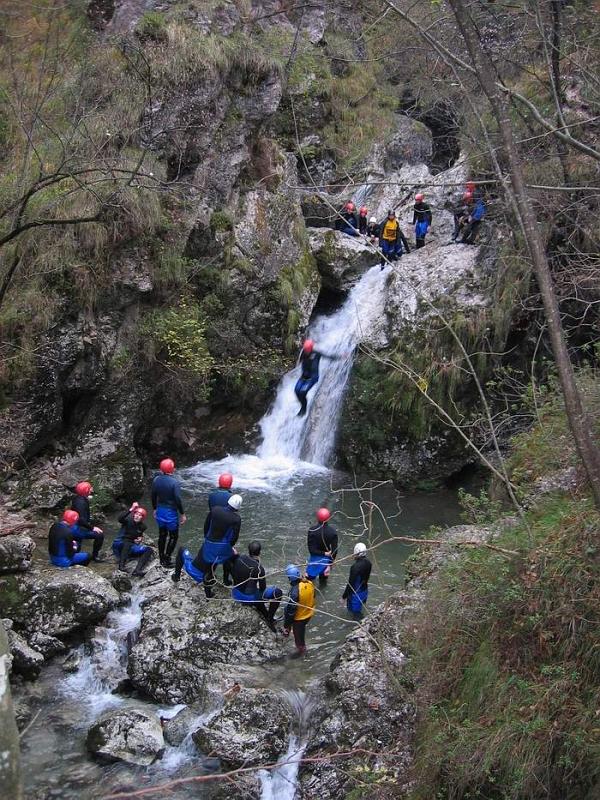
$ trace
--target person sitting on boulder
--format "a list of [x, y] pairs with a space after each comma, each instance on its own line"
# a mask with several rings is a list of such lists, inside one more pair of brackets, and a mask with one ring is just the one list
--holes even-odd
[[425, 238], [429, 229], [432, 224], [432, 214], [430, 206], [425, 201], [423, 192], [415, 194], [415, 202], [413, 208], [413, 224], [415, 227], [415, 236], [416, 248], [419, 249], [425, 245]]
[[306, 569], [307, 576], [312, 580], [318, 577], [321, 584], [326, 582], [331, 570], [331, 566], [337, 555], [338, 547], [338, 535], [334, 526], [328, 523], [332, 513], [326, 508], [319, 508], [316, 513], [317, 523], [309, 528], [307, 539], [307, 544], [309, 552], [309, 557]]
[[207, 598], [214, 596], [212, 591], [207, 585], [205, 581], [206, 574], [209, 568], [202, 560], [201, 554], [202, 550], [201, 547], [195, 559], [192, 554], [186, 547], [180, 547], [176, 556], [175, 563], [175, 568], [171, 577], [174, 582], [179, 582], [183, 569], [192, 579], [198, 583], [203, 583], [205, 592]]
[[[233, 476], [229, 473], [222, 473], [218, 479], [218, 487], [209, 494], [208, 501], [209, 512], [205, 520], [204, 527], [204, 534], [205, 538], [210, 526], [212, 508], [219, 506], [222, 507], [227, 507], [228, 502], [233, 493], [231, 488], [233, 483]], [[228, 567], [228, 562], [223, 563], [223, 581], [225, 586], [230, 586], [232, 583]]]
[[294, 391], [300, 403], [300, 409], [297, 416], [305, 416], [307, 409], [307, 394], [319, 380], [319, 365], [322, 357], [334, 360], [338, 360], [345, 357], [345, 354], [339, 355], [331, 355], [315, 350], [313, 339], [306, 339], [303, 344], [299, 359], [301, 370], [301, 375], [295, 385]]
[[366, 236], [370, 244], [375, 244], [378, 242], [380, 235], [380, 228], [375, 217], [370, 217], [366, 230]]
[[87, 481], [80, 481], [75, 487], [75, 494], [72, 499], [71, 504], [71, 509], [78, 513], [78, 521], [74, 531], [74, 538], [77, 543], [77, 550], [81, 551], [81, 544], [82, 540], [90, 539], [93, 540], [93, 548], [91, 557], [93, 561], [104, 561], [104, 556], [100, 552], [104, 542], [103, 530], [94, 523], [91, 518], [90, 500], [93, 496], [93, 489], [92, 484]]
[[361, 206], [359, 210], [358, 222], [358, 226], [359, 234], [366, 235], [368, 222], [367, 220], [368, 210], [366, 206]]
[[364, 543], [359, 542], [355, 546], [353, 551], [354, 557], [354, 562], [351, 567], [347, 584], [342, 597], [346, 602], [348, 611], [356, 617], [361, 616], [368, 597], [368, 583], [372, 567], [371, 561], [367, 558], [367, 549]]
[[207, 592], [207, 596], [211, 596], [212, 588], [216, 582], [214, 571], [215, 566], [229, 562], [236, 553], [235, 546], [239, 537], [241, 526], [241, 517], [239, 513], [242, 503], [242, 496], [234, 493], [228, 500], [227, 507], [215, 506], [210, 513], [210, 523], [199, 554], [199, 561], [197, 565], [205, 574], [205, 588]]
[[474, 245], [477, 234], [486, 212], [485, 204], [482, 197], [479, 195], [472, 198], [472, 205], [463, 227], [462, 234], [461, 243], [466, 244]]
[[345, 204], [336, 221], [336, 228], [340, 231], [350, 236], [354, 237], [359, 235], [358, 230], [358, 222], [356, 217], [354, 204], [350, 201]]
[[[232, 598], [237, 602], [251, 604], [265, 621], [271, 630], [275, 632], [274, 616], [279, 606], [277, 594], [280, 600], [283, 591], [275, 586], [267, 587], [265, 571], [260, 561], [261, 545], [260, 541], [252, 541], [248, 547], [248, 555], [235, 554], [231, 562], [231, 571], [234, 583], [231, 593]], [[263, 600], [267, 597], [272, 598], [267, 611]]]
[[291, 564], [285, 570], [291, 586], [288, 600], [284, 613], [284, 626], [283, 633], [286, 637], [293, 630], [297, 655], [301, 657], [306, 651], [306, 627], [315, 612], [315, 590], [313, 582], [301, 575], [300, 569], [296, 566]]
[[159, 532], [158, 548], [160, 563], [163, 567], [173, 567], [171, 559], [179, 536], [179, 524], [185, 524], [186, 518], [181, 497], [180, 483], [174, 478], [175, 464], [171, 458], [164, 458], [159, 464], [160, 474], [155, 477], [152, 484], [151, 497], [152, 505]]
[[118, 520], [122, 527], [119, 533], [113, 542], [112, 547], [113, 553], [119, 560], [118, 569], [126, 572], [126, 562], [137, 557], [138, 561], [132, 575], [138, 577], [145, 575], [145, 569], [153, 557], [152, 547], [143, 543], [143, 538], [146, 527], [144, 523], [148, 512], [135, 501], [130, 508], [119, 516]]
[[462, 232], [465, 226], [471, 210], [473, 202], [473, 194], [467, 191], [462, 196], [461, 202], [457, 204], [453, 211], [454, 223], [454, 230], [452, 236], [452, 242], [456, 241], [458, 237]]
[[386, 265], [386, 258], [390, 261], [395, 261], [402, 256], [404, 249], [408, 254], [410, 250], [408, 242], [401, 229], [394, 210], [390, 209], [387, 214], [386, 218], [379, 227], [380, 245], [382, 253], [382, 257], [380, 266], [382, 270]]
[[76, 565], [87, 565], [91, 558], [90, 554], [77, 551], [77, 543], [73, 535], [79, 519], [79, 514], [71, 509], [64, 512], [61, 520], [54, 523], [50, 528], [48, 540], [48, 549], [50, 562], [55, 566], [64, 568]]

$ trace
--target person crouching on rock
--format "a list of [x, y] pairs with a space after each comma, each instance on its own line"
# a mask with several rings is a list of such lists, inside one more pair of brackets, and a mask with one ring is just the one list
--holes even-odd
[[225, 507], [217, 506], [210, 512], [210, 524], [200, 551], [199, 556], [205, 571], [205, 590], [208, 598], [213, 595], [212, 590], [216, 582], [214, 571], [216, 565], [229, 563], [236, 552], [234, 547], [238, 540], [241, 527], [241, 517], [239, 513], [242, 503], [242, 496], [234, 493], [229, 499]]
[[315, 386], [319, 379], [319, 365], [322, 357], [334, 360], [339, 360], [347, 356], [347, 354], [337, 355], [330, 355], [316, 350], [312, 339], [306, 339], [303, 344], [299, 358], [299, 362], [301, 369], [301, 375], [295, 385], [294, 391], [300, 404], [300, 409], [297, 416], [305, 416], [307, 409], [307, 393]]
[[355, 212], [355, 204], [349, 200], [344, 206], [336, 222], [336, 228], [347, 235], [355, 237], [359, 235], [357, 218]]
[[152, 505], [159, 532], [158, 548], [160, 563], [162, 567], [173, 567], [171, 559], [177, 542], [179, 533], [179, 524], [185, 524], [186, 518], [181, 497], [180, 483], [174, 478], [175, 464], [171, 458], [166, 458], [161, 461], [159, 466], [160, 472], [153, 480], [151, 495]]
[[100, 553], [104, 540], [103, 530], [94, 523], [91, 518], [90, 500], [93, 496], [93, 489], [92, 484], [86, 481], [80, 481], [75, 487], [75, 494], [72, 499], [71, 504], [71, 509], [78, 513], [78, 521], [73, 533], [74, 538], [77, 543], [77, 550], [81, 551], [81, 544], [82, 540], [89, 539], [93, 540], [93, 548], [91, 557], [93, 561], [103, 561], [106, 557]]
[[386, 218], [379, 227], [380, 244], [382, 255], [380, 266], [382, 270], [386, 265], [386, 259], [389, 261], [395, 261], [401, 257], [404, 251], [410, 253], [410, 248], [408, 242], [401, 229], [395, 213], [391, 208], [387, 214]]
[[[209, 512], [205, 520], [204, 527], [204, 534], [205, 538], [210, 526], [211, 514], [214, 507], [227, 507], [229, 500], [233, 493], [232, 489], [233, 477], [230, 473], [222, 473], [218, 479], [217, 488], [209, 494], [208, 501]], [[223, 563], [223, 582], [225, 586], [229, 586], [233, 584], [228, 569], [228, 562]]]
[[366, 236], [370, 244], [375, 245], [378, 241], [380, 234], [380, 228], [375, 217], [370, 217], [366, 230]]
[[306, 651], [306, 627], [315, 612], [315, 592], [314, 583], [301, 575], [300, 569], [296, 566], [289, 564], [285, 571], [291, 585], [288, 603], [285, 606], [283, 635], [287, 637], [292, 629], [298, 656], [302, 656]]
[[346, 600], [346, 605], [349, 612], [357, 618], [361, 616], [368, 597], [368, 583], [372, 567], [371, 561], [367, 558], [367, 549], [364, 543], [359, 542], [355, 546], [353, 552], [355, 560], [351, 567], [347, 584], [341, 599]]
[[113, 553], [119, 560], [118, 569], [126, 572], [126, 564], [129, 559], [139, 559], [132, 575], [141, 578], [145, 573], [145, 569], [153, 557], [152, 547], [143, 543], [143, 536], [146, 529], [144, 522], [148, 512], [135, 501], [130, 508], [119, 516], [118, 520], [122, 527], [117, 537], [113, 542], [112, 547]]
[[54, 566], [64, 568], [76, 565], [87, 565], [91, 558], [90, 554], [77, 551], [77, 543], [73, 535], [79, 519], [79, 514], [71, 509], [64, 512], [61, 520], [54, 523], [50, 528], [48, 542], [48, 548], [50, 561]]
[[309, 552], [309, 557], [306, 569], [307, 576], [313, 581], [318, 577], [320, 583], [325, 583], [330, 573], [331, 566], [337, 555], [338, 547], [338, 535], [335, 527], [329, 523], [331, 512], [325, 508], [319, 508], [316, 513], [317, 523], [309, 528], [307, 539], [307, 545]]
[[361, 235], [366, 235], [368, 222], [368, 211], [367, 207], [363, 206], [359, 208], [358, 225], [358, 230]]
[[[251, 604], [265, 621], [272, 631], [276, 632], [274, 617], [279, 605], [278, 599], [282, 597], [282, 590], [275, 586], [267, 587], [265, 571], [260, 561], [261, 545], [260, 541], [252, 541], [248, 547], [248, 555], [235, 554], [231, 562], [231, 573], [233, 577], [234, 585], [231, 591], [232, 598], [237, 602]], [[263, 601], [267, 597], [271, 597], [268, 610]]]

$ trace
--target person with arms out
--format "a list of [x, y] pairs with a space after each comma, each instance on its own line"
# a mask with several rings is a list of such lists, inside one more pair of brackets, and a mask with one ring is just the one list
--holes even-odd
[[[274, 617], [279, 604], [276, 600], [276, 595], [279, 591], [279, 599], [283, 593], [275, 586], [267, 587], [265, 571], [260, 561], [261, 543], [255, 540], [248, 545], [248, 555], [234, 554], [231, 563], [231, 573], [233, 577], [234, 585], [231, 591], [232, 598], [237, 602], [251, 604], [265, 621], [271, 630], [275, 632]], [[263, 601], [266, 595], [273, 598], [267, 610]]]
[[90, 500], [93, 496], [93, 488], [91, 483], [87, 481], [80, 481], [75, 487], [75, 494], [72, 499], [71, 504], [71, 509], [77, 512], [79, 516], [77, 524], [74, 530], [74, 537], [78, 545], [77, 549], [81, 551], [81, 541], [88, 539], [93, 540], [92, 560], [97, 561], [104, 561], [104, 556], [100, 554], [104, 539], [103, 530], [94, 523], [91, 518]]
[[152, 484], [151, 498], [154, 515], [158, 525], [159, 534], [158, 547], [160, 564], [164, 567], [173, 567], [171, 559], [178, 539], [180, 523], [185, 525], [186, 518], [181, 497], [180, 484], [173, 475], [175, 468], [175, 462], [169, 458], [162, 459], [159, 466], [160, 474], [155, 477]]
[[79, 514], [71, 509], [65, 511], [62, 516], [62, 520], [54, 523], [50, 528], [48, 540], [48, 549], [50, 562], [55, 566], [64, 568], [76, 565], [87, 565], [90, 560], [90, 554], [77, 551], [77, 543], [74, 538], [74, 532], [79, 519]]
[[364, 543], [359, 542], [355, 546], [353, 551], [354, 555], [354, 562], [351, 567], [347, 584], [342, 597], [346, 602], [348, 611], [356, 617], [361, 616], [368, 597], [368, 582], [370, 577], [372, 566], [370, 561], [367, 557], [367, 549]]
[[326, 508], [319, 508], [316, 513], [317, 523], [310, 527], [307, 536], [307, 545], [310, 554], [306, 569], [307, 576], [312, 580], [318, 577], [320, 583], [325, 583], [330, 573], [331, 566], [337, 555], [338, 547], [338, 536], [336, 528], [329, 523], [331, 512]]
[[205, 572], [205, 586], [207, 597], [212, 596], [212, 589], [216, 581], [214, 569], [217, 565], [229, 562], [236, 553], [235, 546], [239, 537], [241, 526], [241, 518], [239, 511], [242, 505], [242, 498], [240, 494], [235, 494], [230, 497], [226, 507], [216, 506], [210, 513], [210, 524], [200, 551], [200, 559], [197, 566]]
[[285, 570], [290, 583], [289, 599], [286, 605], [284, 613], [284, 635], [288, 636], [292, 629], [298, 656], [302, 656], [306, 651], [306, 627], [315, 612], [315, 592], [314, 583], [301, 575], [300, 569], [296, 566], [290, 564]]
[[338, 355], [332, 355], [324, 353], [315, 349], [314, 341], [311, 338], [304, 341], [299, 358], [299, 362], [301, 369], [301, 375], [295, 385], [294, 391], [300, 403], [300, 409], [297, 416], [305, 416], [307, 409], [307, 393], [315, 386], [319, 379], [319, 367], [321, 358], [326, 358], [332, 360], [338, 360], [347, 356], [346, 354]]
[[145, 569], [153, 557], [152, 547], [143, 543], [143, 538], [146, 527], [144, 523], [148, 512], [135, 501], [129, 510], [125, 511], [119, 516], [118, 520], [122, 527], [117, 537], [113, 542], [112, 547], [113, 553], [119, 559], [118, 570], [126, 571], [127, 560], [137, 558], [138, 561], [132, 575], [141, 578], [145, 573]]
[[391, 208], [387, 214], [386, 218], [379, 227], [379, 240], [382, 253], [382, 257], [380, 266], [382, 270], [386, 265], [386, 258], [390, 261], [395, 261], [402, 256], [403, 252], [410, 253], [408, 242], [401, 229], [395, 213]]
[[415, 196], [415, 202], [413, 208], [413, 224], [415, 227], [415, 245], [417, 249], [423, 247], [425, 243], [425, 238], [432, 224], [432, 213], [429, 204], [425, 202], [424, 193], [417, 193]]

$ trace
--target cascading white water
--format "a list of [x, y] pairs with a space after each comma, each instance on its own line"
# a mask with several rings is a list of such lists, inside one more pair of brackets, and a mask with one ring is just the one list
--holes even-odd
[[307, 744], [306, 737], [308, 723], [313, 707], [307, 695], [301, 691], [286, 691], [284, 696], [296, 714], [295, 732], [291, 732], [287, 751], [280, 759], [276, 767], [271, 770], [260, 770], [258, 774], [261, 782], [261, 800], [294, 800], [298, 783], [298, 774], [301, 760]]
[[298, 366], [283, 377], [274, 404], [260, 423], [263, 440], [256, 454], [262, 459], [286, 458], [295, 461], [299, 460], [325, 466], [333, 453], [340, 411], [351, 370], [356, 346], [382, 322], [385, 294], [385, 278], [388, 270], [381, 271], [379, 265], [368, 270], [350, 292], [342, 307], [334, 313], [318, 317], [310, 327], [309, 336], [315, 341], [317, 350], [336, 359], [322, 358], [320, 364], [320, 379], [308, 396], [308, 410], [305, 417], [297, 417], [299, 405], [293, 389], [301, 373]]

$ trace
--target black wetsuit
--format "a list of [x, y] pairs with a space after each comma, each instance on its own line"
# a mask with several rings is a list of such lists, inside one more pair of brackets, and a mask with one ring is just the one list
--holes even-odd
[[309, 529], [307, 537], [307, 546], [311, 557], [307, 566], [307, 574], [312, 579], [318, 576], [320, 582], [327, 581], [328, 573], [325, 568], [326, 553], [331, 553], [331, 563], [336, 559], [338, 548], [338, 536], [336, 528], [328, 522], [323, 523], [317, 523]]
[[368, 595], [368, 584], [372, 568], [372, 564], [365, 555], [355, 559], [351, 567], [348, 580], [342, 598], [346, 600], [349, 611], [356, 614], [360, 614]]
[[265, 620], [270, 627], [274, 630], [273, 618], [279, 605], [278, 601], [270, 602], [268, 611], [263, 601], [267, 587], [265, 571], [258, 558], [248, 555], [234, 555], [231, 561], [230, 568], [233, 579], [232, 598], [239, 602], [250, 603]]
[[104, 541], [104, 535], [93, 530], [96, 524], [91, 518], [90, 504], [88, 498], [80, 495], [74, 495], [71, 502], [71, 509], [75, 511], [79, 514], [79, 518], [74, 528], [73, 537], [78, 544], [78, 551], [81, 550], [81, 541], [85, 539], [89, 539], [93, 540], [93, 545], [92, 558], [97, 560]]
[[358, 225], [359, 233], [363, 235], [367, 234], [367, 230], [368, 222], [367, 217], [359, 214], [358, 221]]
[[305, 416], [307, 408], [307, 394], [319, 380], [319, 367], [321, 358], [327, 358], [333, 360], [338, 360], [343, 356], [329, 355], [314, 349], [309, 353], [301, 352], [299, 361], [301, 368], [301, 375], [296, 384], [294, 390], [301, 406], [297, 416]]
[[413, 209], [413, 224], [415, 227], [415, 232], [416, 248], [420, 248], [424, 246], [425, 242], [425, 237], [432, 222], [432, 214], [430, 206], [425, 202], [421, 201], [415, 203]]
[[151, 491], [152, 506], [156, 514], [159, 532], [158, 550], [161, 565], [168, 566], [178, 539], [179, 527], [179, 515], [185, 514], [181, 496], [179, 483], [173, 476], [161, 473], [154, 478]]
[[[125, 511], [119, 516], [118, 520], [122, 527], [117, 540], [122, 542], [119, 554], [119, 569], [124, 571], [128, 558], [140, 557], [133, 573], [135, 575], [142, 575], [145, 568], [152, 558], [152, 550], [149, 546], [140, 543], [136, 544], [135, 540], [143, 536], [147, 526], [142, 521], [136, 522], [132, 511]], [[116, 553], [118, 550], [113, 543], [113, 549]]]
[[60, 567], [67, 567], [79, 564], [86, 565], [90, 559], [90, 555], [87, 553], [76, 552], [74, 548], [74, 536], [72, 527], [63, 522], [55, 522], [50, 529], [48, 539], [48, 550], [51, 563], [55, 566]]
[[[211, 520], [211, 513], [213, 509], [218, 506], [227, 508], [229, 500], [233, 493], [230, 489], [217, 488], [210, 493], [208, 500], [209, 512], [205, 519], [204, 528], [204, 534], [205, 538], [209, 529]], [[230, 586], [232, 582], [229, 569], [229, 562], [223, 563], [223, 581], [225, 586]]]
[[[216, 581], [214, 571], [215, 565], [229, 563], [233, 555], [233, 548], [238, 541], [241, 525], [241, 516], [229, 506], [216, 506], [209, 512], [210, 520], [205, 539], [198, 555], [192, 564], [205, 573], [205, 589], [212, 589]], [[210, 596], [208, 590], [206, 596]]]

